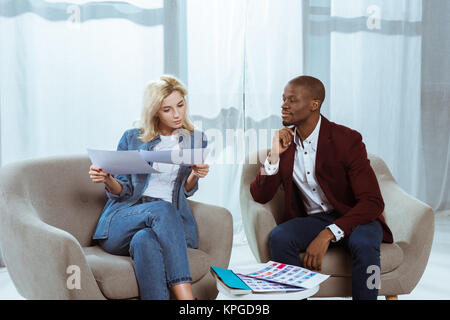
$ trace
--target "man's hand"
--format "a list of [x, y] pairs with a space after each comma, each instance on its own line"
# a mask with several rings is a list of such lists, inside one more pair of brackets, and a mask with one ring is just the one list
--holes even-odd
[[292, 143], [294, 135], [294, 131], [288, 127], [284, 127], [284, 128], [275, 132], [272, 142], [272, 147], [270, 152], [269, 161], [272, 165], [278, 161], [279, 157], [283, 152], [287, 150], [291, 143]]
[[310, 243], [303, 258], [302, 266], [307, 269], [319, 271], [320, 273], [322, 264], [322, 260], [329, 246], [331, 240], [335, 238], [332, 232], [327, 228], [318, 234], [316, 238]]

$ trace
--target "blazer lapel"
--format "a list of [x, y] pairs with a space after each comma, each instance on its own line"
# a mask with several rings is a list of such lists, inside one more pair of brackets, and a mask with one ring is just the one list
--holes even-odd
[[315, 174], [317, 181], [328, 200], [335, 206], [336, 201], [329, 187], [328, 180], [329, 182], [330, 177], [326, 177], [323, 168], [324, 164], [328, 161], [332, 160], [333, 154], [332, 156], [333, 142], [331, 136], [331, 124], [329, 120], [322, 116], [322, 121], [320, 129], [316, 154]]
[[321, 173], [321, 169], [328, 156], [329, 151], [332, 144], [331, 137], [330, 126], [330, 122], [322, 115], [321, 126], [319, 132], [316, 155], [315, 172], [316, 176]]

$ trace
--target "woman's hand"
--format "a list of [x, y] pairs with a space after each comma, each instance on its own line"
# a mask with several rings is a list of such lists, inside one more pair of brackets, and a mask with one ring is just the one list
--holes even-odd
[[110, 182], [110, 181], [112, 178], [110, 174], [101, 170], [103, 169], [94, 165], [92, 165], [91, 164], [89, 173], [91, 180], [95, 183], [105, 183]]
[[91, 180], [95, 183], [104, 183], [106, 187], [109, 192], [116, 195], [120, 195], [123, 188], [122, 184], [117, 181], [112, 175], [108, 173], [103, 171], [101, 168], [91, 164], [89, 173]]
[[184, 186], [186, 191], [188, 191], [192, 190], [196, 183], [198, 178], [205, 178], [209, 171], [209, 165], [207, 164], [199, 164], [190, 166], [192, 170], [186, 181]]
[[193, 175], [199, 178], [205, 178], [209, 171], [209, 165], [207, 164], [196, 164], [198, 165], [193, 165], [189, 167], [192, 169], [191, 175]]

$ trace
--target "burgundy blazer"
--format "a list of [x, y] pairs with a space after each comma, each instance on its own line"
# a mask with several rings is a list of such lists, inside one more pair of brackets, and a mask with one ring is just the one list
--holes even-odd
[[[362, 225], [378, 219], [383, 229], [383, 242], [393, 243], [393, 236], [383, 217], [384, 203], [375, 174], [367, 157], [367, 153], [360, 133], [347, 127], [331, 122], [322, 115], [322, 118], [316, 153], [315, 178], [326, 196], [340, 216], [333, 222], [343, 230], [346, 238], [358, 225]], [[296, 147], [294, 142], [289, 147], [280, 157], [280, 165], [277, 174], [270, 176], [263, 174], [265, 166], [261, 167], [255, 179], [250, 186], [250, 191], [254, 200], [260, 203], [266, 203], [273, 198], [278, 188], [282, 183], [285, 193], [285, 209], [281, 221], [284, 222], [296, 217], [303, 217], [307, 216], [304, 206], [293, 179], [293, 166]]]

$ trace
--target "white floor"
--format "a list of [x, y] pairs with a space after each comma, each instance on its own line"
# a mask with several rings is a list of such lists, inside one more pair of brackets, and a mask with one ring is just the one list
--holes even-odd
[[[407, 299], [418, 300], [450, 300], [450, 271], [450, 213], [441, 213], [436, 215], [435, 233], [432, 250], [430, 256], [427, 267], [420, 281], [411, 294], [403, 296], [399, 296], [400, 300]], [[0, 268], [0, 300], [24, 299], [16, 290], [10, 278], [6, 268]], [[230, 263], [230, 269], [234, 266], [257, 263], [248, 246], [242, 245], [233, 247]], [[220, 292], [217, 299], [224, 299]]]

